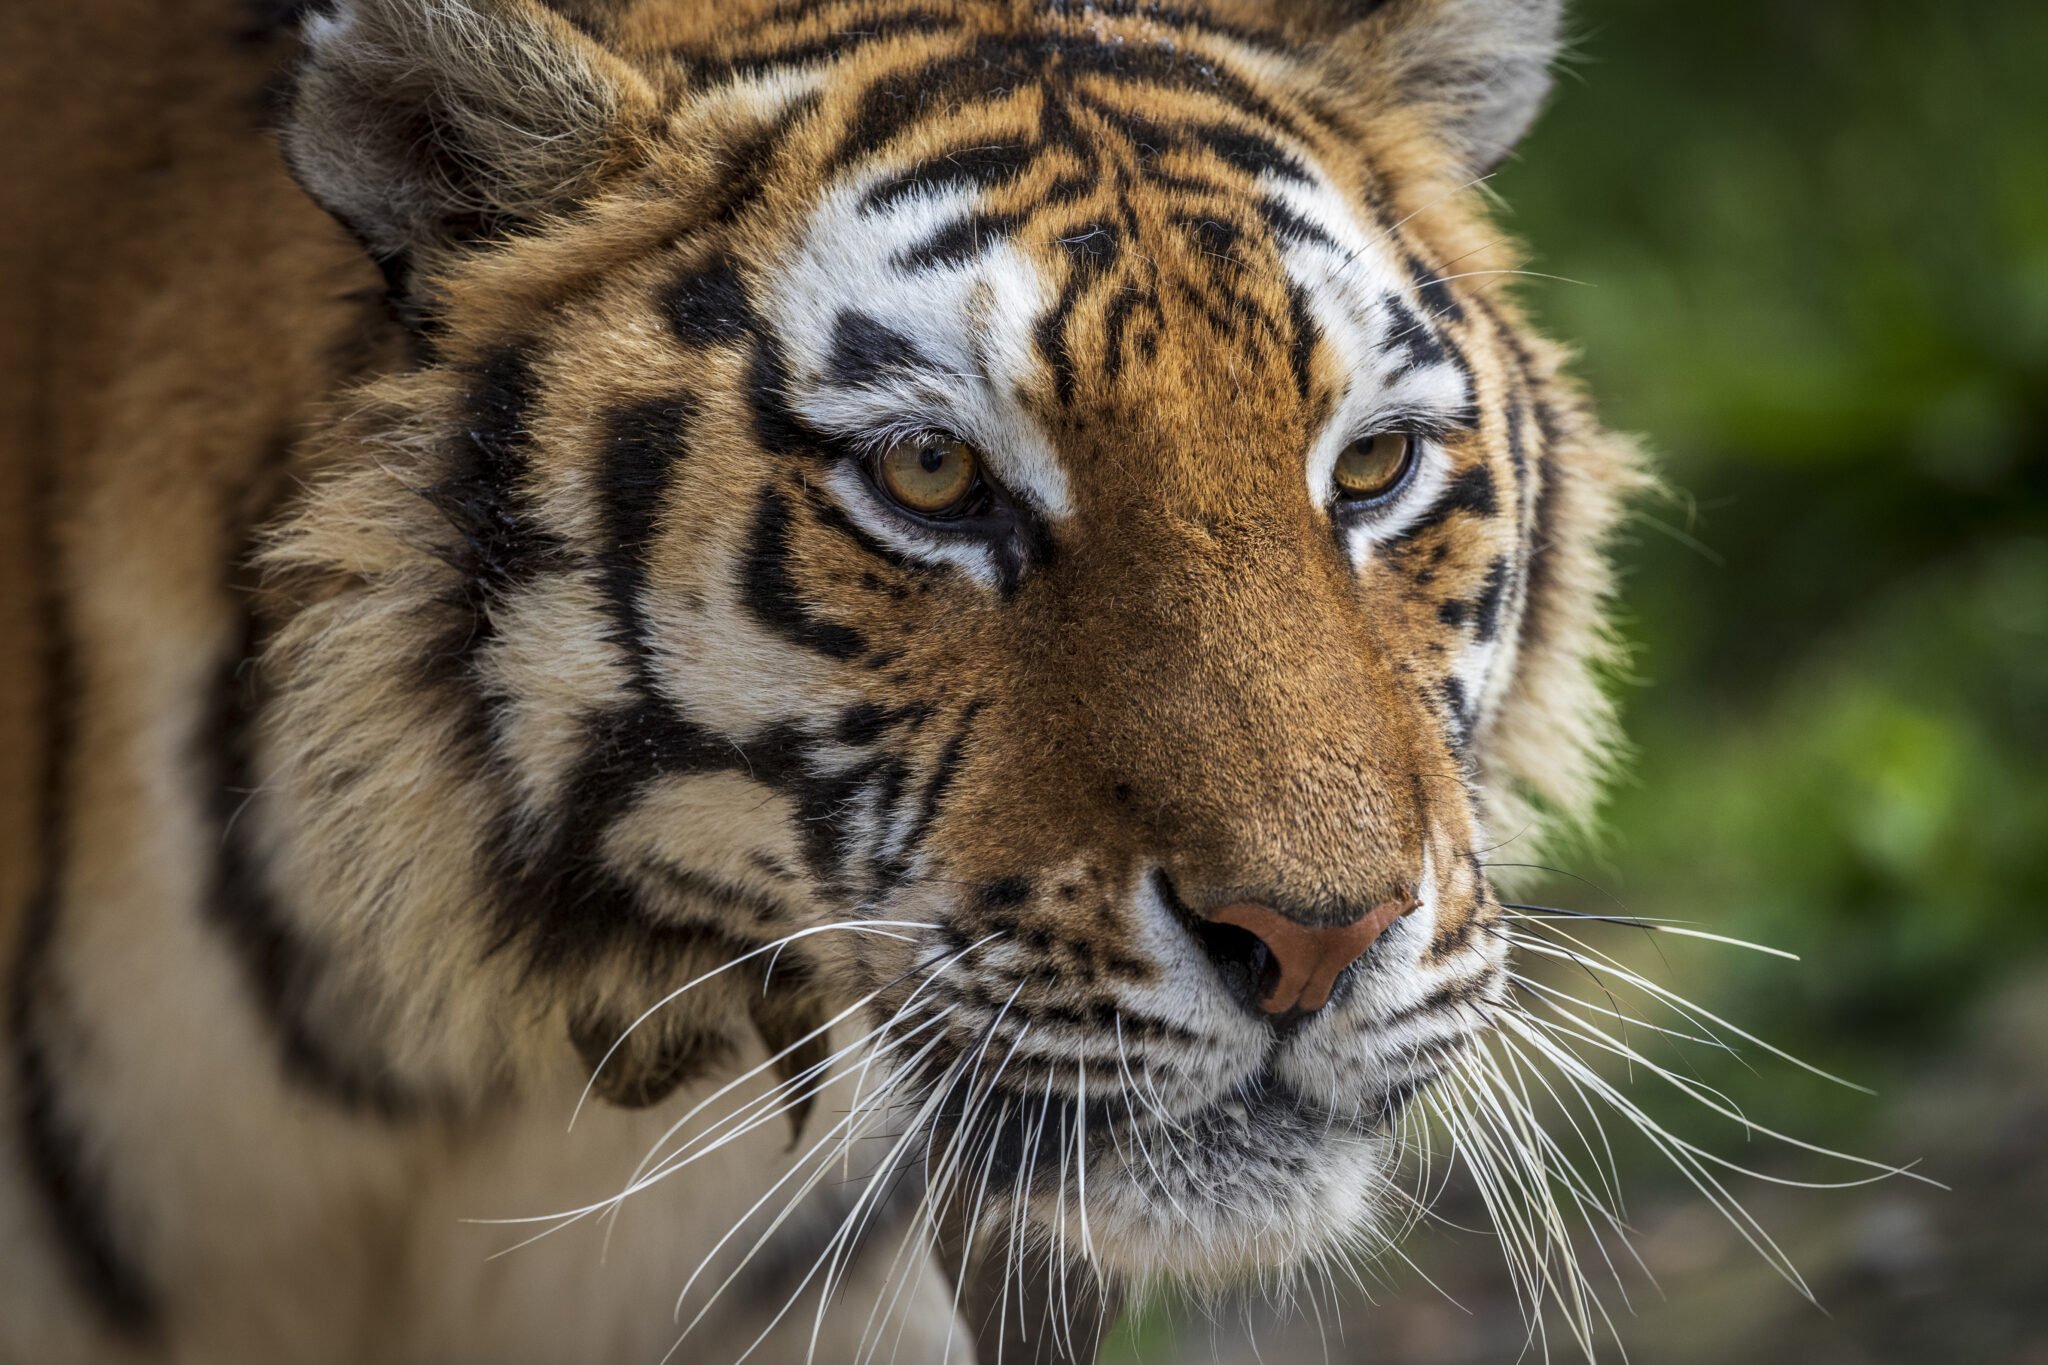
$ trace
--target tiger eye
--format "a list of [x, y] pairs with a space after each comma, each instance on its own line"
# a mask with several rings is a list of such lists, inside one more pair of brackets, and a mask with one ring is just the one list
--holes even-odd
[[972, 447], [956, 439], [937, 435], [918, 435], [897, 440], [882, 450], [874, 461], [875, 474], [883, 491], [901, 506], [920, 515], [939, 517], [957, 514], [966, 508], [980, 487], [978, 460]]
[[1411, 457], [1411, 438], [1404, 433], [1388, 431], [1354, 441], [1341, 452], [1336, 462], [1333, 476], [1340, 496], [1351, 500], [1363, 500], [1383, 496], [1398, 484], [1408, 469]]

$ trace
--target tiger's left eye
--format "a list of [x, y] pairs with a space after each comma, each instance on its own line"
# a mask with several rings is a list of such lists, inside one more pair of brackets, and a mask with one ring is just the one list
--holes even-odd
[[1412, 461], [1412, 440], [1406, 433], [1387, 431], [1354, 441], [1341, 452], [1336, 462], [1333, 475], [1339, 497], [1348, 501], [1368, 501], [1385, 495], [1398, 486], [1406, 474]]
[[976, 507], [984, 490], [975, 449], [960, 440], [935, 434], [922, 434], [893, 441], [873, 458], [874, 479], [888, 497], [907, 510], [925, 517], [940, 518], [963, 515]]

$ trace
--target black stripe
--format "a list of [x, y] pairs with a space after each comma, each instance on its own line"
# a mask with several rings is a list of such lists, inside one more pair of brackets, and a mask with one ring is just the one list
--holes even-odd
[[[745, 912], [755, 928], [766, 937], [774, 937], [779, 927], [787, 924], [796, 917], [787, 904], [777, 899], [713, 875], [663, 860], [643, 863], [643, 870], [651, 875], [670, 892], [683, 898], [710, 901], [720, 909], [721, 916], [717, 923], [705, 926], [708, 931], [729, 931], [730, 919], [724, 912], [735, 910]], [[741, 950], [755, 946], [766, 938], [741, 936]]]
[[[1256, 87], [1215, 63], [1164, 45], [1109, 42], [1091, 34], [990, 35], [945, 56], [890, 71], [865, 90], [824, 170], [832, 176], [867, 160], [934, 110], [958, 111], [1003, 97], [1028, 84], [1046, 84], [1055, 76], [1100, 75], [1131, 83], [1208, 94], [1293, 137], [1304, 141], [1296, 121], [1266, 100]], [[1286, 175], [1292, 158], [1264, 139], [1220, 123], [1183, 125], [1193, 137], [1199, 129], [1213, 152], [1242, 166], [1243, 158]]]
[[1465, 320], [1465, 313], [1448, 282], [1433, 271], [1413, 253], [1407, 253], [1404, 259], [1411, 280], [1424, 311], [1433, 319], [1459, 324]]
[[[1051, 13], [1065, 17], [1077, 17], [1092, 24], [1104, 19], [1137, 19], [1149, 25], [1161, 25], [1192, 30], [1207, 35], [1222, 37], [1258, 51], [1270, 53], [1285, 53], [1291, 50], [1282, 36], [1271, 30], [1230, 23], [1205, 12], [1160, 4], [1155, 0], [1071, 0], [1052, 0], [1048, 7]], [[1351, 0], [1350, 10], [1360, 18], [1385, 0]]]
[[1332, 251], [1341, 250], [1337, 242], [1318, 225], [1300, 216], [1279, 199], [1269, 196], [1259, 200], [1258, 211], [1276, 238], [1282, 241], [1295, 241], [1317, 245]]
[[873, 387], [932, 366], [911, 340], [868, 314], [844, 309], [835, 318], [825, 366], [826, 377], [835, 384], [850, 387]]
[[1538, 387], [1535, 361], [1521, 338], [1482, 296], [1478, 304], [1514, 361], [1519, 392], [1512, 397], [1508, 409], [1510, 454], [1519, 475], [1528, 467], [1527, 428], [1521, 396], [1525, 392], [1534, 406], [1537, 441], [1533, 473], [1537, 481], [1524, 582], [1524, 608], [1518, 626], [1522, 648], [1531, 648], [1541, 643], [1549, 594], [1555, 578], [1556, 498], [1560, 472], [1554, 453], [1563, 433], [1559, 416]]
[[922, 242], [901, 252], [894, 260], [898, 268], [911, 271], [952, 268], [969, 263], [1014, 233], [1025, 221], [1024, 214], [977, 211], [936, 230]]
[[64, 878], [75, 849], [69, 810], [83, 679], [71, 624], [56, 581], [64, 561], [56, 533], [54, 475], [43, 460], [33, 464], [35, 561], [46, 567], [37, 609], [45, 656], [37, 847], [42, 859], [10, 976], [9, 1014], [16, 1109], [23, 1159], [41, 1197], [52, 1243], [78, 1291], [95, 1306], [111, 1330], [133, 1341], [146, 1344], [162, 1334], [158, 1291], [119, 1243], [102, 1174], [90, 1158], [98, 1149], [63, 1111], [59, 1085], [42, 1031], [66, 1002], [50, 959], [62, 907]]
[[907, 864], [909, 854], [921, 845], [938, 815], [946, 794], [964, 762], [966, 747], [977, 719], [986, 706], [985, 699], [973, 699], [963, 708], [960, 718], [921, 790], [917, 820], [903, 842], [901, 854]]
[[1494, 558], [1491, 562], [1481, 591], [1474, 601], [1474, 611], [1478, 639], [1483, 642], [1492, 641], [1497, 633], [1500, 613], [1510, 576], [1510, 562], [1505, 556]]
[[687, 272], [669, 287], [664, 302], [671, 329], [681, 341], [695, 348], [743, 339], [752, 333], [757, 322], [739, 266], [728, 256], [721, 254]]
[[737, 221], [743, 212], [762, 201], [783, 144], [793, 130], [821, 104], [821, 95], [814, 90], [789, 101], [766, 124], [738, 139], [719, 153], [724, 170], [710, 190], [704, 204], [706, 225], [729, 226]]
[[875, 184], [862, 198], [861, 212], [874, 213], [890, 207], [904, 199], [922, 193], [964, 188], [985, 191], [1010, 184], [1028, 171], [1039, 154], [1039, 148], [1025, 143], [982, 143], [958, 146], [932, 156]]
[[1291, 338], [1289, 347], [1290, 367], [1299, 397], [1305, 401], [1310, 397], [1313, 385], [1313, 360], [1316, 347], [1321, 337], [1321, 331], [1311, 311], [1307, 292], [1297, 283], [1289, 282], [1289, 319]]
[[1036, 75], [1036, 63], [1020, 66], [1011, 55], [1002, 53], [985, 40], [956, 53], [890, 71], [864, 90], [824, 170], [828, 178], [869, 160], [900, 133], [937, 110], [957, 110], [1009, 92]]
[[1385, 542], [1391, 547], [1412, 543], [1424, 534], [1441, 526], [1453, 515], [1463, 512], [1482, 518], [1490, 518], [1497, 513], [1496, 486], [1491, 467], [1482, 461], [1471, 466], [1453, 479], [1426, 512], [1398, 535]]
[[1388, 294], [1380, 301], [1388, 317], [1388, 331], [1378, 347], [1383, 352], [1400, 349], [1405, 357], [1398, 373], [1432, 366], [1450, 359], [1447, 344], [1427, 323], [1395, 295]]
[[[221, 931], [240, 964], [257, 1009], [276, 1040], [286, 1080], [345, 1109], [397, 1121], [418, 1113], [428, 1101], [400, 1081], [386, 1058], [350, 1056], [315, 1025], [307, 1013], [329, 971], [325, 952], [294, 929], [285, 907], [279, 905], [254, 844], [255, 817], [245, 809], [262, 787], [255, 754], [260, 695], [261, 628], [255, 611], [261, 587], [253, 559], [262, 510], [275, 502], [292, 444], [281, 435], [252, 487], [251, 505], [227, 510], [226, 541], [238, 547], [228, 562], [223, 598], [240, 605], [238, 626], [193, 739], [192, 764], [201, 779], [200, 803], [213, 825], [215, 856], [203, 913]], [[482, 461], [509, 460], [511, 437], [501, 427], [518, 424], [524, 400], [500, 396], [473, 412], [472, 447]]]
[[1123, 243], [1118, 227], [1097, 221], [1077, 226], [1060, 233], [1059, 240], [1070, 261], [1069, 271], [1055, 304], [1040, 320], [1035, 330], [1035, 341], [1053, 373], [1056, 399], [1063, 404], [1070, 402], [1078, 380], [1068, 338], [1068, 326], [1074, 310], [1087, 289], [1116, 265]]
[[594, 721], [586, 754], [568, 780], [559, 815], [544, 842], [535, 846], [525, 826], [509, 816], [498, 831], [495, 857], [501, 890], [494, 908], [500, 924], [500, 945], [523, 942], [530, 972], [584, 968], [628, 938], [647, 951], [685, 951], [703, 941], [702, 931], [681, 931], [651, 916], [625, 871], [606, 862], [602, 851], [607, 834], [651, 783], [665, 775], [709, 771], [749, 771], [771, 783], [794, 766], [792, 759], [761, 744], [744, 747], [675, 715], [660, 698], [645, 696]]
[[1449, 723], [1447, 733], [1453, 752], [1461, 756], [1469, 752], [1476, 718], [1462, 681], [1456, 675], [1446, 675], [1440, 687]]
[[750, 358], [747, 381], [756, 438], [764, 451], [772, 455], [796, 455], [816, 452], [819, 446], [817, 439], [790, 407], [787, 362], [780, 346], [764, 329], [756, 334]]
[[688, 428], [698, 408], [693, 395], [679, 394], [614, 411], [607, 417], [605, 441], [597, 479], [606, 545], [599, 556], [605, 593], [616, 623], [619, 643], [633, 655], [638, 670], [645, 671], [640, 600], [646, 577], [648, 552], [675, 467], [686, 454]]
[[[398, 1080], [388, 1062], [349, 1057], [312, 1023], [305, 1012], [329, 970], [325, 953], [295, 930], [284, 908], [278, 904], [251, 841], [254, 817], [243, 810], [261, 788], [252, 752], [258, 707], [257, 680], [246, 664], [260, 653], [253, 619], [245, 615], [244, 626], [215, 683], [209, 715], [194, 737], [194, 762], [204, 781], [203, 801], [215, 831], [215, 858], [205, 906], [207, 919], [221, 930], [240, 965], [257, 1009], [276, 1040], [284, 1073], [288, 1081], [345, 1109], [393, 1121], [409, 1118], [427, 1106], [424, 1098]], [[255, 601], [254, 575], [238, 586], [241, 602]]]
[[[1103, 377], [1106, 382], [1114, 383], [1122, 374], [1125, 363], [1125, 335], [1131, 313], [1145, 301], [1136, 290], [1125, 289], [1117, 292], [1106, 311], [1104, 321], [1104, 342]], [[1158, 306], [1155, 299], [1150, 305], [1156, 313]]]
[[537, 523], [525, 493], [530, 437], [526, 424], [536, 389], [529, 344], [503, 346], [487, 355], [468, 373], [462, 434], [452, 445], [446, 475], [421, 491], [462, 537], [466, 553], [456, 558], [467, 579], [487, 589], [501, 589], [526, 580], [562, 553], [561, 541]]
[[804, 65], [826, 59], [843, 60], [871, 44], [907, 34], [936, 35], [947, 33], [958, 24], [958, 15], [935, 11], [911, 10], [874, 18], [815, 37], [737, 50], [732, 52], [687, 56], [687, 64], [700, 81], [717, 81], [774, 66]]
[[493, 350], [467, 370], [462, 427], [448, 442], [443, 477], [420, 492], [458, 535], [460, 543], [436, 551], [460, 576], [443, 601], [447, 624], [428, 638], [413, 662], [418, 686], [448, 697], [459, 722], [460, 741], [480, 763], [490, 752], [498, 702], [484, 694], [476, 674], [477, 659], [495, 642], [498, 617], [493, 604], [550, 568], [568, 563], [568, 547], [540, 519], [528, 493], [528, 413], [536, 394], [531, 342], [520, 342]]
[[854, 659], [868, 651], [864, 637], [854, 628], [813, 620], [790, 572], [792, 511], [788, 499], [772, 485], [762, 488], [740, 574], [744, 582], [743, 599], [754, 617], [794, 643], [838, 660]]

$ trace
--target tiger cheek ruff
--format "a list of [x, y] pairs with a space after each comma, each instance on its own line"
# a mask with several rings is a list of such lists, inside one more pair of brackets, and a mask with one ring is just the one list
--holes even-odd
[[[1484, 851], [1588, 816], [1610, 744], [1604, 543], [1639, 474], [1503, 289], [1515, 266], [1477, 191], [1545, 99], [1560, 17], [1546, 0], [1251, 4], [334, 0], [251, 42], [209, 1], [156, 39], [147, 60], [221, 94], [163, 132], [192, 154], [150, 231], [183, 242], [226, 232], [256, 287], [225, 295], [204, 250], [165, 267], [161, 308], [106, 297], [109, 334], [142, 378], [93, 392], [133, 418], [46, 473], [44, 866], [24, 905], [10, 991], [14, 1115], [0, 1144], [0, 1232], [30, 1250], [0, 1299], [6, 1359], [454, 1361], [723, 1360], [1085, 1360], [1119, 1296], [1173, 1283], [1206, 1294], [1388, 1249], [1415, 1105], [1473, 1067], [1509, 996], [1503, 908]], [[290, 70], [276, 153], [246, 115], [275, 69]]]

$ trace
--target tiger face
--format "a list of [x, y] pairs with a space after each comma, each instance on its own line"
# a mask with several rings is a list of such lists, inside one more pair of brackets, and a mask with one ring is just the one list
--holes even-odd
[[1534, 114], [1556, 22], [1550, 6], [1445, 0], [1273, 15], [1242, 7], [825, 4], [716, 14], [658, 0], [562, 16], [534, 5], [361, 1], [312, 20], [285, 146], [300, 181], [384, 263], [414, 356], [340, 405], [307, 461], [307, 490], [274, 538], [265, 779], [308, 837], [277, 853], [287, 880], [383, 907], [350, 993], [400, 1030], [417, 1085], [458, 1093], [502, 1080], [567, 1030], [615, 1103], [653, 1103], [760, 1032], [796, 1088], [831, 1064], [829, 1023], [856, 1028], [879, 1114], [941, 1149], [935, 1192], [1135, 1276], [1232, 1277], [1372, 1240], [1395, 1171], [1394, 1122], [1490, 1021], [1506, 971], [1488, 848], [1586, 806], [1608, 719], [1588, 671], [1601, 654], [1602, 542], [1631, 471], [1497, 287], [1508, 270], [1470, 190]]

